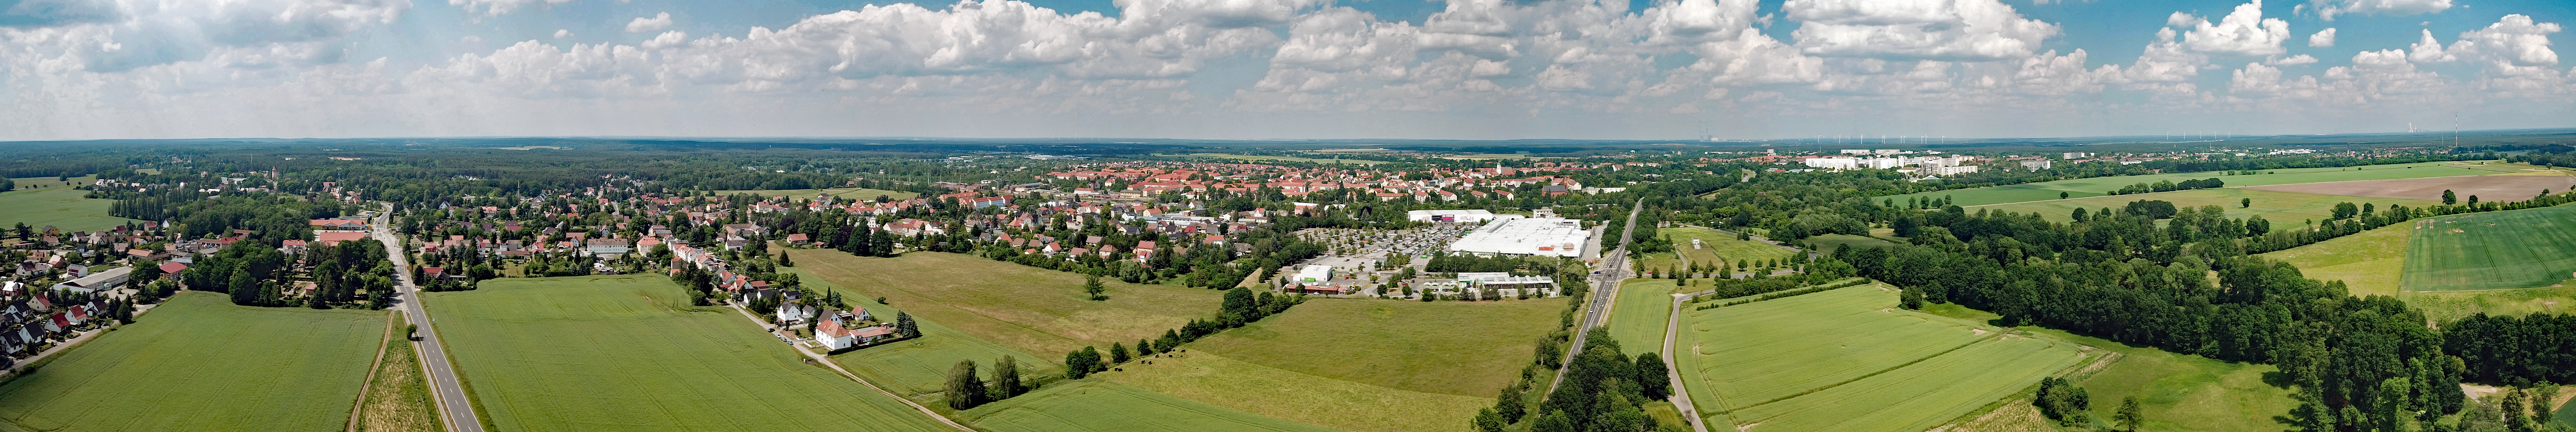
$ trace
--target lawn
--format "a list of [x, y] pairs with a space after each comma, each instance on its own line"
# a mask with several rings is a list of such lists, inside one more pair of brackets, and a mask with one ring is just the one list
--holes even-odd
[[2009, 331], [1965, 320], [1894, 309], [1897, 293], [1878, 283], [1736, 306], [1688, 312], [1691, 346], [1678, 360], [1694, 402], [1720, 426], [1735, 426], [1744, 431], [1800, 431], [1819, 430], [1908, 432], [1929, 429], [2028, 388], [2038, 380], [2086, 360], [2090, 355], [2077, 345], [2049, 337]]
[[184, 291], [128, 325], [99, 336], [52, 359], [37, 372], [0, 386], [0, 429], [62, 431], [291, 430], [344, 430], [383, 335], [387, 315], [376, 311], [232, 306], [223, 294]]
[[1416, 392], [1321, 377], [1236, 360], [1201, 350], [1151, 360], [1154, 364], [1132, 362], [1121, 366], [1122, 370], [1096, 375], [1108, 381], [1247, 413], [1354, 432], [1469, 431], [1469, 423], [1479, 408], [1492, 406], [1493, 398]]
[[[2033, 202], [1982, 206], [1967, 208], [1970, 213], [1985, 210], [1993, 211], [2036, 212], [2051, 221], [2072, 222], [2071, 211], [2079, 207], [2091, 209], [2110, 208], [2117, 210], [2136, 200], [2161, 200], [2174, 203], [2178, 207], [2198, 208], [2209, 205], [2219, 205], [2228, 217], [2237, 219], [2259, 214], [2272, 223], [2273, 230], [2282, 230], [2300, 226], [2303, 222], [2330, 218], [2334, 204], [2345, 202], [2374, 204], [2378, 208], [2396, 205], [2419, 207], [2438, 205], [2438, 201], [2362, 197], [2229, 188], [2221, 188]], [[2240, 207], [2242, 199], [2252, 198], [2251, 207]]]
[[19, 179], [19, 189], [0, 193], [0, 229], [22, 223], [38, 229], [53, 225], [65, 233], [80, 231], [98, 231], [129, 223], [128, 219], [109, 216], [108, 211], [114, 200], [84, 198], [88, 191], [59, 186], [42, 188], [30, 188], [27, 181], [34, 180], [50, 184], [55, 183], [53, 178]]
[[821, 367], [804, 363], [805, 358], [729, 308], [686, 306], [684, 289], [656, 275], [491, 279], [474, 291], [429, 293], [425, 299], [471, 396], [484, 409], [486, 423], [494, 430], [717, 430], [740, 431], [816, 430], [868, 425], [871, 431], [942, 431], [948, 429], [913, 408]]
[[2379, 295], [2397, 296], [2400, 290], [2400, 279], [2407, 260], [2406, 254], [2411, 233], [2410, 227], [2393, 225], [2294, 248], [2259, 255], [2266, 258], [2288, 262], [2298, 267], [2306, 277], [2323, 281], [2344, 280], [2350, 293], [2356, 296]]
[[1908, 198], [1950, 198], [1953, 205], [1972, 206], [2060, 199], [2059, 192], [2068, 193], [2073, 198], [2100, 196], [2132, 184], [2217, 178], [2230, 187], [2345, 181], [2481, 175], [2520, 171], [2528, 166], [2482, 165], [2475, 162], [2425, 162], [2421, 163], [2346, 167], [2310, 168], [2267, 170], [2267, 174], [2227, 175], [2223, 172], [2209, 172], [2099, 177], [1977, 188], [1877, 197], [1881, 200], [1892, 199], [1901, 206]]
[[1510, 300], [1490, 302], [1432, 302], [1322, 298], [1310, 300], [1284, 313], [1183, 346], [1257, 364], [1335, 379], [1413, 391], [1490, 398], [1519, 378], [1519, 369], [1532, 360], [1536, 341], [1556, 329], [1566, 300]]
[[919, 193], [860, 188], [830, 188], [824, 189], [762, 190], [726, 190], [713, 192], [718, 196], [727, 196], [737, 194], [750, 194], [766, 196], [783, 196], [792, 199], [808, 199], [826, 195], [849, 200], [871, 200], [878, 196], [886, 196], [890, 199], [901, 200], [917, 197]]
[[[1658, 228], [1658, 234], [1673, 239], [1675, 250], [1688, 256], [1692, 263], [1710, 264], [1722, 261], [1731, 265], [1735, 262], [1745, 260], [1763, 261], [1773, 259], [1790, 259], [1796, 252], [1781, 247], [1753, 240], [1737, 240], [1735, 235], [1708, 229], [1689, 227]], [[1693, 238], [1702, 240], [1701, 248], [1693, 248], [1690, 242]]]
[[[925, 319], [916, 319], [916, 325], [924, 336], [896, 344], [865, 348], [831, 356], [834, 362], [880, 386], [924, 404], [943, 403], [944, 381], [947, 370], [960, 360], [972, 360], [988, 368], [1006, 355], [1015, 357], [1018, 364], [1030, 375], [1061, 374], [1062, 368], [1052, 360], [1062, 357], [1035, 356], [1015, 351]], [[786, 271], [802, 274], [801, 278], [811, 288], [821, 289], [828, 288], [846, 293], [848, 306], [866, 309], [879, 319], [892, 321], [900, 309], [858, 296], [852, 291], [795, 268], [781, 268]]]
[[1121, 384], [1099, 380], [1082, 380], [1048, 386], [1024, 395], [984, 405], [960, 414], [961, 419], [982, 430], [1000, 432], [1331, 432], [1332, 429], [1263, 417], [1148, 391]]
[[[1638, 353], [1660, 349], [1669, 320], [1673, 299], [1671, 295], [1677, 291], [1675, 279], [1649, 279], [1639, 278], [1626, 280], [1622, 284], [1608, 323], [1609, 331], [1620, 345]], [[1704, 286], [1690, 289], [1705, 289]]]
[[359, 430], [363, 432], [441, 432], [443, 427], [422, 375], [422, 370], [411, 343], [397, 339], [386, 345], [379, 365], [360, 405]]
[[1138, 285], [1105, 278], [1107, 301], [1086, 300], [1081, 275], [1002, 262], [971, 255], [916, 251], [897, 258], [867, 258], [825, 249], [799, 249], [791, 252], [800, 269], [853, 292], [844, 294], [860, 298], [887, 297], [889, 303], [916, 316], [1032, 356], [1055, 358], [1088, 345], [1107, 349], [1111, 343], [1133, 343], [1139, 339], [1157, 337], [1194, 319], [1212, 317], [1221, 302], [1222, 291], [1169, 285]]
[[2409, 291], [2479, 290], [2546, 286], [2567, 280], [2576, 269], [2576, 206], [2564, 206], [2444, 216], [2414, 221], [2404, 269], [2403, 286]]

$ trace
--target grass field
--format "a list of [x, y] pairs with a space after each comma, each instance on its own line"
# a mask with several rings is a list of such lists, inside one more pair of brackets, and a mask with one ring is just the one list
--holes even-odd
[[1565, 300], [1511, 300], [1492, 302], [1432, 302], [1344, 299], [1313, 299], [1288, 311], [1184, 346], [1252, 363], [1329, 378], [1414, 391], [1491, 398], [1517, 379], [1520, 368], [1531, 361], [1536, 341], [1556, 328]]
[[1122, 366], [1122, 370], [1097, 374], [1107, 381], [1257, 415], [1354, 432], [1469, 431], [1469, 423], [1479, 408], [1492, 406], [1493, 398], [1417, 392], [1321, 377], [1235, 360], [1201, 350], [1153, 359], [1154, 365], [1135, 361]]
[[2444, 216], [2414, 221], [2405, 264], [2403, 286], [2410, 291], [2476, 290], [2533, 287], [2555, 284], [2568, 279], [2576, 273], [2576, 205]]
[[2411, 234], [2409, 226], [2394, 225], [2285, 250], [2261, 254], [2262, 257], [2288, 262], [2298, 267], [2306, 277], [2323, 281], [2344, 280], [2350, 293], [2356, 296], [2379, 295], [2397, 296], [2400, 291], [2400, 280], [2407, 259], [2406, 254]]
[[[2116, 362], [2078, 380], [2090, 393], [2096, 419], [2111, 419], [2123, 397], [2138, 396], [2147, 422], [2141, 430], [2165, 431], [2270, 432], [2287, 430], [2295, 426], [2277, 421], [2296, 404], [2291, 390], [2266, 383], [2263, 377], [2278, 370], [2270, 365], [2221, 361], [2195, 355], [2177, 354], [2153, 348], [2130, 346], [2112, 341], [2027, 325], [2018, 329], [2122, 354]], [[1931, 304], [1924, 311], [1979, 323], [2001, 318], [1995, 314], [1949, 304]], [[2038, 419], [2037, 428], [2015, 429], [2012, 421], [1987, 422], [2004, 428], [1961, 428], [1966, 431], [2012, 430], [2055, 431], [2034, 409], [2026, 413], [2004, 413], [2029, 417], [2021, 420]]]
[[114, 200], [84, 198], [88, 191], [64, 187], [30, 188], [27, 182], [33, 180], [50, 184], [57, 183], [50, 177], [19, 180], [19, 189], [0, 193], [0, 227], [8, 227], [20, 223], [40, 229], [46, 226], [54, 226], [66, 233], [77, 231], [98, 231], [129, 223], [127, 219], [109, 216], [108, 211]]
[[807, 199], [828, 195], [842, 199], [869, 200], [881, 195], [897, 200], [910, 199], [918, 196], [918, 193], [861, 188], [829, 188], [825, 189], [763, 190], [726, 190], [713, 192], [718, 196], [727, 196], [737, 194], [750, 194], [766, 196], [783, 196], [792, 199]]
[[0, 429], [62, 431], [299, 430], [343, 430], [384, 331], [385, 314], [372, 311], [232, 306], [223, 294], [191, 291], [180, 293], [128, 325], [99, 336], [52, 359], [37, 372], [0, 385]]
[[2068, 368], [2090, 357], [2080, 346], [2052, 338], [2031, 336], [1957, 319], [1893, 309], [1897, 294], [1878, 283], [1780, 299], [1688, 313], [1691, 347], [1678, 358], [1692, 398], [1705, 414], [1712, 414], [1711, 431], [1729, 425], [1743, 431], [1803, 431], [1818, 430], [1909, 432], [1929, 429], [2028, 388], [2040, 378]]
[[2557, 314], [2576, 312], [2576, 286], [2552, 286], [2517, 289], [2469, 291], [2443, 291], [2409, 292], [2402, 297], [2410, 304], [2424, 310], [2427, 316], [2437, 320], [2450, 321], [2477, 313], [2485, 313], [2492, 316], [2520, 316], [2534, 313]]
[[1167, 285], [1139, 285], [1104, 279], [1110, 301], [1086, 300], [1082, 275], [1001, 262], [970, 255], [916, 251], [897, 258], [864, 258], [833, 250], [803, 249], [791, 252], [800, 269], [857, 292], [844, 294], [866, 298], [880, 296], [915, 316], [1033, 356], [1061, 359], [1063, 354], [1087, 346], [1106, 348], [1113, 343], [1132, 343], [1138, 339], [1156, 337], [1191, 320], [1213, 316], [1222, 299], [1222, 291]]
[[[1611, 334], [1623, 348], [1628, 348], [1633, 354], [1642, 353], [1649, 347], [1659, 351], [1670, 316], [1672, 296], [1678, 289], [1674, 279], [1638, 279], [1627, 279], [1622, 284], [1608, 324]], [[1702, 286], [1693, 289], [1706, 289]]]
[[[1793, 251], [1758, 241], [1746, 240], [1737, 240], [1735, 235], [1707, 229], [1688, 227], [1659, 228], [1658, 234], [1673, 239], [1675, 251], [1688, 256], [1692, 263], [1710, 264], [1722, 260], [1730, 265], [1739, 260], [1753, 260], [1788, 259], [1795, 255]], [[1689, 242], [1693, 239], [1701, 239], [1703, 248], [1694, 249]]]
[[683, 289], [656, 275], [492, 279], [474, 291], [431, 293], [424, 299], [470, 392], [495, 430], [658, 430], [737, 431], [816, 430], [865, 425], [871, 430], [938, 431], [949, 430], [916, 410], [821, 367], [802, 363], [805, 359], [731, 309], [687, 307]]
[[1131, 386], [1099, 380], [1081, 380], [1049, 386], [1021, 396], [988, 404], [962, 413], [959, 418], [982, 430], [998, 432], [1331, 432], [1331, 429], [1260, 416], [1143, 390]]
[[2219, 178], [2229, 187], [2360, 180], [2372, 180], [2496, 174], [2523, 171], [2528, 165], [2483, 165], [2476, 162], [2426, 162], [2422, 163], [2345, 167], [2266, 170], [2271, 174], [2227, 175], [2223, 172], [2209, 172], [2085, 178], [1981, 188], [1962, 189], [1890, 196], [1874, 197], [1879, 200], [1892, 199], [1901, 206], [1910, 198], [1934, 198], [1949, 197], [1954, 205], [1971, 206], [2049, 200], [2056, 200], [2062, 191], [2074, 198], [2100, 196], [2132, 184]]
[[412, 343], [399, 339], [402, 335], [396, 334], [396, 339], [386, 345], [381, 362], [359, 408], [359, 430], [363, 432], [441, 432], [443, 427], [427, 388]]
[[[916, 325], [924, 336], [897, 344], [866, 348], [831, 356], [834, 362], [870, 381], [924, 404], [943, 403], [945, 372], [959, 360], [973, 360], [988, 368], [1005, 355], [1014, 356], [1026, 375], [1060, 374], [1063, 369], [1052, 360], [1062, 357], [1036, 356], [1015, 351], [925, 319], [916, 319]], [[781, 269], [801, 274], [800, 279], [809, 287], [819, 289], [828, 288], [845, 294], [849, 306], [863, 308], [882, 320], [893, 320], [900, 309], [857, 296], [856, 291], [833, 284], [811, 273], [794, 268]]]
[[[2035, 212], [2052, 221], [2071, 222], [2071, 211], [2078, 207], [2092, 209], [2111, 208], [2116, 211], [2132, 201], [2145, 200], [2160, 200], [2172, 202], [2178, 207], [2196, 208], [2208, 205], [2219, 205], [2230, 218], [2242, 218], [2252, 215], [2261, 215], [2271, 223], [2275, 231], [2301, 226], [2302, 221], [2321, 220], [2331, 217], [2332, 207], [2339, 202], [2371, 203], [2382, 209], [2392, 204], [2413, 207], [2439, 205], [2437, 201], [2361, 197], [2228, 188], [2138, 194], [1980, 206], [1965, 209], [1971, 213], [1982, 210], [2028, 213]], [[2240, 207], [2241, 199], [2253, 199], [2251, 207]]]

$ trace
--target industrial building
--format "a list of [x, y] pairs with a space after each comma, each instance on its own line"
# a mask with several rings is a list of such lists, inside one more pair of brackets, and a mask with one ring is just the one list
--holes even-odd
[[1295, 281], [1299, 282], [1318, 283], [1329, 283], [1332, 279], [1334, 268], [1328, 265], [1306, 265], [1295, 275]]
[[1448, 247], [1449, 251], [1485, 255], [1527, 255], [1579, 257], [1590, 234], [1578, 220], [1555, 218], [1523, 218], [1516, 216], [1503, 216], [1462, 236]]

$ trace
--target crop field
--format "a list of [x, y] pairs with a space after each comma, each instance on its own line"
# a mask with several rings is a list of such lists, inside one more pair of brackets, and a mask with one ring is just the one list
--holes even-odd
[[938, 431], [950, 430], [908, 406], [824, 368], [803, 363], [804, 357], [765, 333], [740, 314], [727, 308], [687, 306], [683, 289], [656, 275], [492, 279], [474, 291], [428, 293], [426, 299], [463, 380], [494, 430], [663, 430], [732, 431], [817, 430], [864, 424], [871, 430]]
[[[1673, 299], [1672, 294], [1679, 290], [1674, 279], [1653, 279], [1637, 278], [1624, 281], [1618, 293], [1608, 324], [1611, 335], [1623, 347], [1628, 348], [1636, 354], [1645, 352], [1645, 346], [1660, 350], [1670, 315]], [[1689, 289], [1706, 289], [1702, 287]]]
[[[832, 360], [844, 368], [890, 390], [927, 405], [944, 400], [944, 382], [947, 370], [959, 360], [972, 360], [989, 367], [1005, 355], [1014, 357], [1026, 375], [1061, 374], [1061, 366], [1052, 361], [1061, 357], [1035, 356], [1015, 351], [925, 319], [915, 319], [916, 325], [924, 336], [897, 344], [871, 347], [831, 356]], [[845, 293], [847, 305], [867, 310], [880, 320], [892, 321], [900, 309], [857, 296], [855, 291], [834, 284], [801, 269], [790, 267], [781, 270], [800, 274], [807, 287]]]
[[433, 404], [412, 344], [395, 338], [385, 347], [381, 362], [359, 406], [359, 430], [363, 432], [441, 432], [444, 426]]
[[2078, 345], [1951, 318], [1893, 309], [1897, 293], [1877, 283], [1737, 306], [1689, 312], [1692, 345], [1679, 361], [1695, 404], [1716, 421], [1747, 431], [1797, 431], [1820, 430], [1909, 432], [1928, 429], [2027, 388], [2040, 379], [2079, 363], [2091, 355]]
[[2405, 264], [2403, 286], [2409, 291], [2476, 290], [2533, 287], [2555, 284], [2568, 279], [2576, 273], [2576, 206], [2561, 206], [2542, 208], [2444, 216], [2414, 221]]
[[1962, 189], [1890, 196], [1874, 197], [1880, 200], [1892, 199], [1901, 205], [1909, 198], [1934, 198], [1949, 197], [1954, 205], [1969, 206], [2055, 200], [2062, 191], [2074, 198], [2100, 196], [2132, 184], [2219, 178], [2229, 187], [2258, 186], [2323, 182], [2483, 175], [2524, 171], [2530, 166], [2501, 164], [2487, 165], [2476, 162], [2425, 162], [2421, 163], [2344, 167], [2267, 170], [2267, 174], [2227, 175], [2223, 172], [2209, 172], [2084, 178], [1981, 188]]
[[[77, 231], [98, 231], [129, 223], [127, 219], [109, 216], [108, 211], [114, 200], [85, 198], [87, 191], [64, 187], [29, 188], [27, 182], [21, 180], [18, 191], [0, 192], [0, 229], [20, 223], [39, 229], [48, 226], [54, 226], [66, 233]], [[47, 183], [56, 183], [52, 177], [32, 179]]]
[[[2270, 222], [2275, 231], [2301, 226], [2302, 221], [2327, 219], [2331, 217], [2333, 205], [2343, 202], [2370, 203], [2382, 209], [2390, 205], [2422, 207], [2440, 204], [2438, 200], [2417, 200], [2330, 195], [2234, 188], [2221, 188], [2181, 191], [2006, 204], [1971, 207], [1966, 209], [1970, 214], [1980, 210], [2028, 213], [2035, 212], [2052, 221], [2070, 222], [2072, 210], [2079, 207], [2092, 209], [2111, 208], [2116, 211], [2132, 201], [2145, 200], [2160, 200], [2172, 202], [2178, 207], [2196, 208], [2209, 205], [2221, 206], [2229, 218], [2242, 218], [2253, 215], [2261, 215]], [[2241, 199], [2252, 199], [2251, 207], [2240, 207]]]
[[[1734, 235], [1713, 230], [1690, 227], [1673, 227], [1658, 229], [1658, 234], [1670, 237], [1675, 241], [1674, 249], [1687, 256], [1692, 263], [1710, 264], [1721, 260], [1730, 264], [1742, 260], [1788, 259], [1796, 254], [1790, 250], [1758, 241], [1737, 240]], [[1702, 248], [1694, 249], [1690, 243], [1691, 239], [1701, 239]]]
[[1105, 279], [1107, 301], [1089, 301], [1082, 289], [1085, 280], [1081, 275], [1002, 262], [971, 255], [916, 251], [897, 258], [858, 257], [834, 250], [802, 249], [791, 252], [800, 269], [853, 292], [843, 295], [866, 298], [885, 296], [889, 303], [923, 320], [934, 321], [947, 327], [1034, 356], [1054, 358], [1089, 345], [1106, 349], [1110, 344], [1157, 337], [1194, 319], [1213, 316], [1221, 301], [1222, 291], [1169, 285], [1140, 285]]
[[2498, 174], [2492, 175], [2313, 183], [2251, 187], [2247, 189], [2370, 197], [2427, 200], [2439, 200], [2443, 191], [2453, 191], [2461, 201], [2471, 196], [2480, 196], [2483, 201], [2522, 201], [2538, 195], [2543, 191], [2562, 192], [2576, 188], [2576, 177]]
[[2306, 277], [2323, 281], [2341, 280], [2345, 282], [2351, 294], [2357, 296], [2378, 295], [2397, 296], [2400, 291], [2400, 280], [2407, 261], [2406, 253], [2412, 233], [2408, 226], [2393, 225], [2312, 244], [2259, 255], [2266, 258], [2288, 262], [2298, 267]]
[[1469, 431], [1469, 423], [1479, 408], [1493, 405], [1493, 398], [1407, 391], [1322, 377], [1249, 363], [1198, 350], [1150, 359], [1154, 363], [1132, 362], [1121, 366], [1122, 370], [1096, 375], [1108, 381], [1247, 413], [1354, 432]]
[[178, 294], [131, 324], [99, 336], [48, 361], [39, 371], [0, 386], [0, 430], [94, 431], [257, 430], [343, 430], [384, 332], [386, 315], [377, 311], [232, 306], [223, 294], [189, 291]]
[[1536, 341], [1555, 329], [1567, 300], [1510, 300], [1490, 302], [1433, 302], [1315, 298], [1280, 314], [1185, 345], [1194, 352], [1202, 350], [1242, 361], [1329, 378], [1412, 391], [1490, 398], [1517, 379], [1520, 368], [1532, 360]]
[[1052, 385], [1024, 395], [991, 403], [961, 413], [958, 418], [982, 430], [1002, 432], [1333, 432], [1331, 429], [1260, 416], [1152, 392], [1121, 384], [1099, 380], [1081, 380]]
[[824, 189], [762, 190], [726, 190], [713, 192], [718, 196], [727, 196], [737, 194], [750, 194], [766, 196], [782, 196], [792, 199], [808, 199], [823, 196], [832, 196], [840, 199], [859, 200], [870, 200], [878, 196], [886, 196], [890, 199], [901, 200], [917, 197], [919, 193], [860, 188], [828, 188]]

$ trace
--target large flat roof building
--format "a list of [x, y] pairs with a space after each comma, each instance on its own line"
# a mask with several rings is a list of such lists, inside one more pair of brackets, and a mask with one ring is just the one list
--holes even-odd
[[1448, 247], [1448, 251], [1492, 255], [1496, 254], [1577, 257], [1581, 255], [1583, 245], [1589, 238], [1590, 232], [1582, 227], [1580, 221], [1572, 219], [1502, 217], [1462, 236]]
[[1297, 274], [1295, 279], [1298, 282], [1329, 283], [1332, 279], [1333, 267], [1326, 265], [1306, 265]]
[[1414, 210], [1408, 211], [1408, 219], [1415, 222], [1483, 223], [1492, 219], [1496, 216], [1489, 210], [1475, 209], [1467, 210]]

